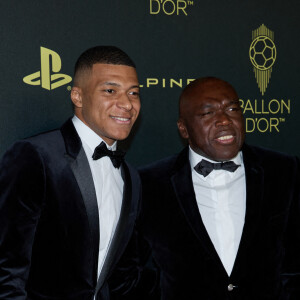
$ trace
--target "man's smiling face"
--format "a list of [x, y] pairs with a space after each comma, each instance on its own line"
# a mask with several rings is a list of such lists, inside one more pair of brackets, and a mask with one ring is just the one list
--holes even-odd
[[75, 112], [76, 116], [95, 132], [108, 144], [111, 145], [117, 140], [123, 140], [128, 136], [134, 123], [139, 115], [140, 108], [139, 85], [135, 68], [129, 66], [97, 63], [93, 65], [91, 72], [85, 75], [81, 82], [80, 87], [73, 87], [71, 94], [72, 100], [75, 106]]
[[216, 161], [224, 161], [229, 160], [235, 157], [243, 145], [245, 135], [243, 115], [239, 103], [239, 98], [232, 86], [222, 80], [215, 78], [210, 78], [205, 80], [197, 80], [190, 85], [182, 94], [180, 102], [180, 117], [178, 121], [178, 128], [183, 138], [187, 139], [192, 149], [197, 153], [203, 156]]

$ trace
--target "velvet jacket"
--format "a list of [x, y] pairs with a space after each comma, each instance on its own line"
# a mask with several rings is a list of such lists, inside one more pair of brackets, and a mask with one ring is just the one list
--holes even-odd
[[300, 299], [300, 193], [299, 162], [297, 158], [261, 148], [244, 145], [242, 150], [246, 176], [246, 217], [241, 240], [232, 273], [228, 276], [209, 237], [201, 218], [196, 201], [192, 180], [191, 169], [188, 157], [188, 148], [184, 149], [179, 155], [160, 161], [140, 170], [140, 174], [142, 182], [143, 197], [141, 213], [139, 221], [141, 235], [145, 238], [151, 249], [153, 258], [160, 274], [161, 300], [217, 300], [236, 299], [240, 300], [295, 299]]
[[138, 207], [140, 192], [140, 182], [137, 172], [126, 163], [122, 163], [121, 171], [124, 182], [123, 198], [120, 217], [101, 273], [97, 281], [97, 274], [99, 243], [99, 221], [96, 195], [90, 168], [79, 137], [70, 119], [60, 129], [18, 142], [5, 154], [0, 166], [0, 299], [8, 299], [21, 300], [25, 299], [40, 300], [92, 300], [96, 294], [96, 299], [106, 300], [110, 299], [110, 287], [108, 281], [132, 234]]

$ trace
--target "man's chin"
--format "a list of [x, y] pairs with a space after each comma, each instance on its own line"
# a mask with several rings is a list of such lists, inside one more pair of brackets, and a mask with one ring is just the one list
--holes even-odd
[[228, 161], [234, 159], [237, 155], [239, 151], [235, 152], [233, 152], [226, 154], [227, 153], [223, 154], [225, 153], [216, 154], [215, 158], [213, 159], [216, 161], [220, 161], [220, 162], [224, 161]]
[[117, 141], [122, 141], [128, 138], [128, 137], [130, 133], [129, 131], [128, 133], [120, 134], [115, 135], [110, 138]]

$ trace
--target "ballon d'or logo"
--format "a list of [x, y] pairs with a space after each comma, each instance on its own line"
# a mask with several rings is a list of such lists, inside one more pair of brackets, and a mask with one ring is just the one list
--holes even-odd
[[274, 43], [274, 33], [270, 30], [263, 24], [261, 26], [252, 32], [252, 42], [250, 46], [249, 53], [250, 60], [254, 68], [253, 68], [258, 85], [262, 95], [264, 95], [271, 77], [272, 67], [275, 62], [277, 53], [275, 44]]

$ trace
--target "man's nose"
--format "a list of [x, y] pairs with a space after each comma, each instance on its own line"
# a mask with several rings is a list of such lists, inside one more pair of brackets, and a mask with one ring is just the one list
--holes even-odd
[[216, 126], [226, 126], [232, 123], [232, 122], [231, 118], [227, 115], [225, 111], [219, 111], [218, 113], [217, 111], [216, 119], [216, 123], [215, 121]]
[[117, 105], [120, 108], [124, 110], [129, 111], [131, 110], [133, 106], [131, 101], [129, 97], [130, 96], [125, 93], [121, 95], [118, 100]]

